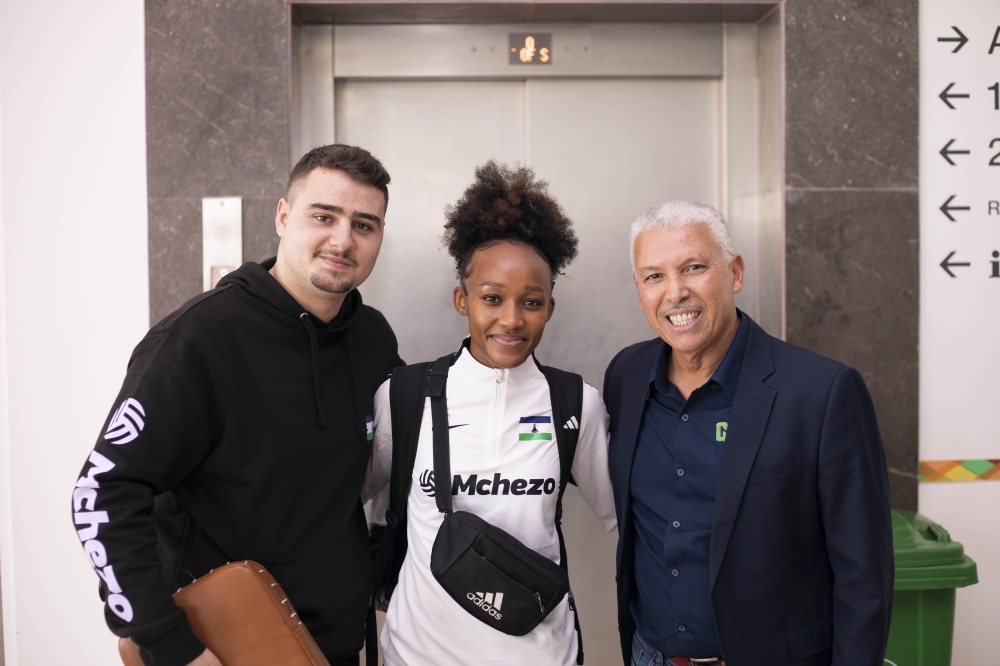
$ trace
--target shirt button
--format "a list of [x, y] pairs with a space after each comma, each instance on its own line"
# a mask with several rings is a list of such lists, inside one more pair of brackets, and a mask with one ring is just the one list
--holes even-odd
[[679, 521], [673, 521], [672, 526], [675, 528], [679, 528], [681, 524], [680, 523]]
[[679, 572], [677, 569], [673, 569], [671, 572], [671, 574], [675, 577], [679, 576]]
[[685, 472], [683, 469], [678, 469], [676, 473], [677, 473], [678, 476], [684, 476]]
[[678, 631], [683, 632], [687, 631], [686, 630], [686, 626], [682, 624], [678, 626]]
[[684, 414], [681, 416], [681, 420], [685, 422], [687, 422], [689, 419], [690, 418], [688, 414]]

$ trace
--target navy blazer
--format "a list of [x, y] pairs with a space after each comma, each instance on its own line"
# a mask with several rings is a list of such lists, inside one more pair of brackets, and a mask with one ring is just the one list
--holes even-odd
[[[714, 613], [726, 666], [882, 666], [890, 621], [894, 575], [894, 565], [886, 463], [873, 405], [862, 376], [853, 368], [771, 337], [750, 319], [749, 339], [733, 402], [722, 459], [714, 511], [708, 582]], [[634, 530], [629, 492], [631, 472], [652, 366], [662, 342], [656, 339], [626, 347], [612, 360], [605, 375], [604, 396], [611, 418], [610, 465], [619, 529], [617, 568], [619, 626], [623, 659], [629, 665], [634, 624], [630, 607], [636, 584], [634, 576]]]

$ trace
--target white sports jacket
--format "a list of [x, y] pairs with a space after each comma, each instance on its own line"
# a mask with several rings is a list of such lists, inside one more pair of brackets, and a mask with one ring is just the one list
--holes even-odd
[[[524, 545], [559, 563], [559, 544], [554, 522], [561, 468], [554, 428], [573, 424], [553, 424], [548, 383], [531, 358], [514, 369], [493, 369], [479, 364], [465, 348], [448, 373], [447, 394], [454, 511], [467, 510], [518, 538]], [[380, 641], [386, 666], [464, 666], [470, 663], [536, 666], [542, 664], [572, 666], [578, 651], [573, 616], [566, 597], [530, 634], [518, 637], [499, 632], [470, 615], [447, 594], [430, 572], [431, 549], [443, 518], [433, 498], [433, 455], [431, 409], [428, 401], [423, 412], [408, 504], [407, 533], [408, 549], [388, 610]], [[617, 527], [608, 465], [607, 432], [609, 417], [597, 389], [585, 384], [578, 444], [571, 472], [585, 500], [610, 532]], [[373, 498], [387, 487], [391, 465], [392, 433], [389, 397], [389, 380], [376, 393], [374, 450], [363, 495]]]

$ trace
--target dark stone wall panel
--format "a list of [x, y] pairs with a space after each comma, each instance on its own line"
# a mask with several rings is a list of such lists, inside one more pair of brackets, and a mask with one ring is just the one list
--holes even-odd
[[146, 0], [147, 137], [150, 197], [261, 196], [281, 193], [290, 162], [288, 94], [288, 9], [282, 0], [229, 0], [225, 2], [198, 0]]
[[203, 278], [201, 261], [202, 247], [201, 200], [192, 198], [179, 199], [150, 199], [148, 207], [148, 230], [150, 297], [150, 318], [151, 324], [159, 321], [192, 297], [202, 292]]
[[279, 239], [275, 230], [275, 216], [279, 197], [267, 198], [243, 199], [243, 255], [244, 261], [253, 261], [258, 262], [276, 255]]
[[787, 340], [851, 365], [863, 374], [875, 404], [889, 466], [893, 507], [916, 509], [918, 440], [918, 197], [916, 193], [886, 192], [790, 192], [787, 199]]
[[151, 322], [155, 322], [202, 290], [200, 198], [233, 195], [244, 198], [244, 257], [257, 260], [274, 254], [273, 210], [284, 189], [290, 166], [289, 99], [289, 8], [283, 0], [146, 0], [147, 167], [148, 171]]
[[786, 4], [786, 62], [787, 184], [792, 187], [859, 187], [874, 188], [917, 187], [918, 167], [918, 3], [914, 0], [789, 0]]

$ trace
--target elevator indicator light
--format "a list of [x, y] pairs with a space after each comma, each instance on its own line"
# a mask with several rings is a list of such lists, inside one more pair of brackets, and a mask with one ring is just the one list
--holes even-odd
[[552, 33], [509, 33], [509, 40], [510, 49], [509, 56], [509, 64], [516, 65], [540, 64], [545, 65], [552, 63]]

